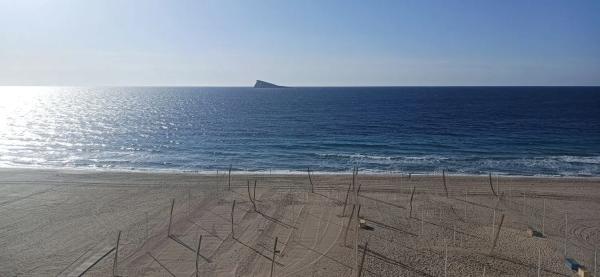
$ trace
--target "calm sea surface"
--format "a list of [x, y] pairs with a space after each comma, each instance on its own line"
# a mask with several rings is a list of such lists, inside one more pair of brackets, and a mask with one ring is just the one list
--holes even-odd
[[310, 169], [325, 172], [343, 172], [356, 165], [363, 171], [435, 172], [444, 169], [456, 174], [483, 174], [489, 172], [501, 174], [600, 176], [600, 88], [568, 87], [445, 87], [321, 88], [262, 89], [244, 88], [103, 88], [0, 87], [0, 167], [42, 167], [141, 170], [151, 169], [212, 171], [226, 169], [231, 163], [234, 169], [248, 171], [296, 172]]

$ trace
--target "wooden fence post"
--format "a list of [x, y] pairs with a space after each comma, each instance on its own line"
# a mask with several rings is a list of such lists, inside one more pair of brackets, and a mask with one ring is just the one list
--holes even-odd
[[196, 277], [199, 277], [199, 259], [200, 253], [199, 255], [202, 240], [202, 236], [201, 234], [199, 238], [198, 245], [196, 255]]
[[257, 180], [254, 180], [253, 195], [253, 199], [256, 200], [256, 190]]
[[500, 220], [500, 224], [499, 222], [498, 228], [496, 232], [495, 237], [492, 244], [489, 254], [492, 255], [493, 252], [497, 242], [500, 232], [504, 219], [505, 215], [503, 214], [502, 213]]
[[344, 239], [344, 246], [346, 245], [347, 239], [347, 238], [349, 227], [352, 221], [351, 221], [354, 215], [355, 207], [356, 206], [354, 203], [353, 205], [350, 217], [349, 218], [348, 223], [345, 230]]
[[342, 216], [343, 217], [345, 216], [345, 212], [346, 208], [349, 195], [350, 190], [351, 188], [351, 184], [349, 184], [349, 185], [345, 199], [344, 204]]
[[231, 174], [232, 166], [231, 163], [228, 171], [228, 190], [231, 190]]
[[489, 176], [489, 181], [490, 187], [494, 195], [494, 196], [498, 196], [495, 190], [494, 189], [492, 182], [492, 176], [490, 171]]
[[174, 197], [172, 200], [170, 214], [168, 230], [168, 237], [172, 236], [171, 235], [172, 218], [173, 214], [174, 207], [175, 201]]
[[413, 205], [412, 206], [415, 190], [415, 188], [417, 187], [413, 186], [410, 200], [410, 204], [409, 217], [410, 218], [412, 217], [412, 213]]
[[278, 239], [278, 237], [275, 237], [275, 239], [273, 251], [272, 262], [270, 274], [271, 277], [273, 276], [275, 261], [276, 251]]
[[362, 276], [362, 272], [364, 268], [364, 263], [366, 254], [368, 250], [368, 240], [365, 244], [364, 248], [363, 253], [360, 264], [360, 268], [358, 272], [358, 277], [360, 277]]
[[235, 200], [234, 200], [232, 205], [231, 216], [231, 230], [232, 238], [234, 238], [235, 240], [234, 231], [234, 216], [235, 204]]
[[449, 196], [449, 195], [446, 182], [445, 170], [444, 169], [442, 173], [443, 175], [443, 185], [445, 190], [446, 198], [450, 197]]
[[311, 177], [310, 172], [310, 168], [307, 168], [307, 171], [309, 180], [311, 187], [311, 193], [314, 193], [314, 187]]
[[113, 277], [117, 276], [118, 257], [119, 242], [120, 242], [121, 231], [118, 232], [118, 234], [115, 249], [115, 253], [113, 265], [112, 274]]
[[257, 210], [254, 200], [253, 200], [251, 195], [250, 192], [250, 184], [248, 179], [247, 182], [247, 190], [249, 199], [253, 206], [254, 211], [257, 212]]

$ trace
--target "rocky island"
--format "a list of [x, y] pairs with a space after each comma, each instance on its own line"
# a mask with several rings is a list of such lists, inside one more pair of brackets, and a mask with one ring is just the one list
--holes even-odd
[[271, 83], [260, 80], [257, 80], [254, 86], [254, 88], [286, 88], [283, 86], [281, 86]]

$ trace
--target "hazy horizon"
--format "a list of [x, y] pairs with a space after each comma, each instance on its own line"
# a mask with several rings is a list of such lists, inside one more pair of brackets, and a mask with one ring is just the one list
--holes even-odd
[[381, 2], [311, 1], [294, 2], [264, 1], [120, 1], [26, 0], [22, 1], [0, 1], [0, 85], [85, 86], [252, 86], [256, 79], [288, 86], [599, 86], [600, 79], [600, 17], [596, 16], [600, 1], [504, 1], [500, 2], [428, 1]]

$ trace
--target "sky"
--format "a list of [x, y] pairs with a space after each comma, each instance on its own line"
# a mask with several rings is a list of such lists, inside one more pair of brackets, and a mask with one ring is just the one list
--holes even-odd
[[385, 1], [237, 0], [164, 0], [0, 0], [0, 85], [128, 86], [250, 86], [258, 79], [294, 86], [385, 86], [509, 85], [600, 85], [600, 0], [445, 0]]

